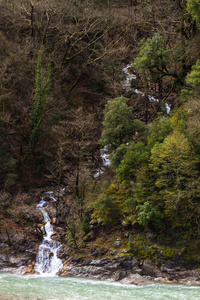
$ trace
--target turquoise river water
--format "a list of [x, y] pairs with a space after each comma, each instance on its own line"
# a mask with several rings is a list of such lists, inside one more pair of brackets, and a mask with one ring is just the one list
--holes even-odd
[[118, 283], [85, 279], [62, 277], [48, 277], [37, 275], [19, 275], [7, 273], [0, 273], [0, 299], [13, 299], [48, 300], [127, 300], [142, 300], [146, 299], [151, 300], [170, 300], [174, 299], [185, 300], [200, 300], [200, 286], [194, 286], [171, 284], [155, 284], [135, 286], [136, 285], [125, 285]]

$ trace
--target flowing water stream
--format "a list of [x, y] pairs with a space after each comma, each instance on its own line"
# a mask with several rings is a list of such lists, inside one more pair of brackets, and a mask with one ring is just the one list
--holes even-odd
[[58, 277], [48, 277], [32, 275], [23, 276], [5, 273], [0, 273], [0, 299], [25, 300], [23, 299], [34, 300], [146, 300], [144, 299], [151, 300], [200, 300], [200, 287], [196, 286], [192, 286], [171, 284], [156, 284], [135, 286], [133, 285], [124, 285], [117, 283], [93, 280], [76, 278]]
[[[126, 80], [123, 82], [123, 86], [127, 92], [129, 92], [131, 91], [137, 94], [139, 94], [143, 97], [146, 95], [135, 87], [132, 86], [132, 81], [137, 78], [137, 76], [131, 72], [131, 66], [129, 63], [127, 66], [122, 69], [126, 76]], [[148, 98], [150, 102], [159, 102], [159, 100], [154, 97], [150, 95], [148, 95]], [[165, 104], [166, 112], [168, 115], [170, 112], [170, 104], [169, 106], [166, 102]]]
[[[62, 268], [63, 267], [62, 260], [58, 258], [58, 252], [61, 246], [61, 243], [57, 241], [52, 240], [51, 235], [52, 237], [53, 231], [53, 226], [51, 223], [51, 221], [46, 209], [49, 205], [49, 204], [45, 199], [43, 196], [42, 198], [38, 205], [37, 206], [38, 209], [40, 209], [43, 215], [45, 225], [42, 228], [43, 234], [44, 234], [42, 242], [38, 248], [38, 251], [36, 259], [36, 263], [34, 268], [36, 273], [42, 275], [47, 274], [53, 276], [57, 274]], [[49, 197], [55, 201], [57, 200], [52, 196]], [[47, 192], [47, 194], [53, 194], [53, 192]]]

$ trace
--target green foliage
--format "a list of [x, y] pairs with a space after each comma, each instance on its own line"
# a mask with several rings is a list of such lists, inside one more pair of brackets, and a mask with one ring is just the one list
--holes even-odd
[[101, 141], [100, 141], [102, 145], [107, 145], [108, 147], [108, 151], [110, 152], [114, 150], [118, 147], [123, 143], [127, 142], [133, 135], [132, 109], [127, 104], [127, 99], [123, 97], [119, 97], [108, 101], [105, 108], [104, 114], [104, 118], [103, 123], [104, 129], [102, 132], [102, 137]]
[[145, 144], [142, 142], [134, 143], [136, 142], [131, 142], [125, 155], [119, 166], [116, 170], [116, 174], [118, 175], [120, 179], [125, 180], [130, 179], [135, 177], [135, 173], [137, 169], [140, 165], [145, 164], [149, 156], [149, 152]]
[[93, 217], [97, 218], [101, 216], [102, 222], [102, 224], [109, 225], [114, 224], [118, 224], [121, 222], [123, 214], [124, 214], [126, 210], [126, 206], [124, 204], [125, 200], [129, 198], [130, 196], [130, 190], [129, 186], [116, 180], [105, 190], [104, 188], [104, 191], [95, 202], [93, 205], [94, 210]]
[[190, 140], [195, 147], [195, 151], [199, 156], [200, 152], [200, 130], [199, 132], [200, 124], [200, 117], [199, 113], [200, 107], [199, 95], [194, 95], [196, 96], [191, 95], [190, 96], [188, 99], [187, 103], [185, 103], [185, 108], [187, 115], [186, 123], [187, 127], [187, 133], [189, 137]]
[[171, 115], [170, 119], [171, 123], [171, 128], [173, 128], [182, 133], [186, 135], [187, 135], [188, 131], [187, 132], [188, 127], [187, 125], [188, 115], [184, 105], [181, 105], [175, 109]]
[[190, 95], [189, 90], [185, 89], [182, 89], [181, 92], [180, 97], [180, 101], [179, 105], [180, 105], [184, 103], [188, 100], [189, 96]]
[[166, 118], [158, 119], [154, 120], [154, 121], [150, 128], [150, 134], [148, 138], [148, 145], [150, 149], [157, 143], [162, 143], [167, 136], [167, 135], [171, 133], [173, 128], [172, 125], [172, 123], [169, 117], [164, 117]]
[[137, 203], [135, 199], [136, 198], [130, 197], [132, 198], [128, 198], [124, 203], [127, 207], [129, 210], [134, 211], [134, 210], [136, 207]]
[[98, 210], [100, 218], [101, 216], [102, 222], [103, 224], [108, 225], [115, 224], [119, 222], [121, 213], [119, 207], [119, 205], [114, 201], [112, 196], [110, 195], [102, 194], [99, 198], [97, 204], [96, 202], [96, 207]]
[[200, 22], [200, 4], [199, 0], [187, 0], [187, 9], [188, 11], [197, 22]]
[[118, 168], [123, 158], [126, 153], [128, 148], [126, 144], [121, 144], [116, 150], [112, 156], [111, 159], [111, 165], [114, 169]]
[[144, 165], [137, 170], [136, 175], [136, 179], [133, 185], [134, 199], [136, 203], [143, 203], [147, 201], [149, 201], [151, 203], [157, 203], [158, 198], [156, 186], [155, 188], [155, 182], [156, 176], [152, 170], [150, 170], [148, 165]]
[[162, 36], [157, 33], [151, 38], [147, 38], [146, 40], [142, 40], [141, 42], [140, 49], [139, 53], [135, 60], [134, 59], [133, 65], [139, 72], [142, 76], [143, 80], [147, 83], [148, 78], [150, 78], [153, 82], [158, 83], [159, 83], [164, 76], [169, 76], [170, 74], [168, 67], [170, 64], [170, 60], [172, 59], [170, 50], [167, 46]]
[[[143, 122], [139, 120], [133, 120], [132, 108], [127, 105], [127, 99], [123, 97], [119, 97], [108, 101], [104, 111], [104, 117], [103, 124], [104, 128], [102, 132], [102, 138], [100, 141], [101, 144], [108, 147], [108, 152], [112, 153], [111, 152], [119, 147], [119, 153], [122, 153], [122, 151], [125, 147], [120, 145], [126, 143], [134, 137], [142, 136], [146, 134], [147, 128]], [[115, 167], [115, 162], [114, 165]]]
[[134, 119], [133, 122], [133, 124], [135, 136], [134, 135], [135, 140], [136, 140], [141, 137], [145, 137], [147, 136], [149, 132], [148, 133], [149, 129], [148, 126], [145, 125], [142, 121], [138, 119]]
[[[193, 89], [193, 93], [194, 91], [198, 92], [199, 91], [200, 81], [200, 60], [199, 58], [193, 66], [192, 65], [192, 70], [186, 77], [186, 83], [192, 87]], [[200, 7], [200, 2], [199, 4], [199, 9]]]
[[82, 224], [82, 229], [85, 234], [87, 234], [89, 231], [89, 220], [86, 216], [83, 220], [81, 226]]
[[185, 135], [177, 131], [175, 131], [164, 140], [163, 144], [156, 144], [152, 150], [151, 159], [151, 167], [156, 174], [156, 180], [155, 185], [160, 189], [159, 193], [162, 200], [165, 204], [165, 214], [172, 220], [173, 226], [182, 226], [184, 227], [191, 222], [191, 218], [196, 214], [197, 203], [199, 198], [197, 163], [198, 162], [193, 149]]
[[147, 201], [143, 204], [142, 205], [138, 205], [136, 209], [138, 211], [138, 215], [137, 219], [139, 223], [140, 224], [146, 228], [152, 224], [155, 229], [158, 228], [162, 228], [163, 226], [162, 220], [164, 219], [164, 215], [155, 207]]
[[30, 144], [33, 152], [39, 139], [41, 126], [41, 123], [44, 117], [47, 99], [47, 94], [50, 84], [50, 74], [51, 72], [50, 65], [48, 65], [48, 69], [46, 77], [42, 77], [41, 60], [41, 51], [38, 52], [38, 57], [36, 73], [35, 85], [34, 96], [34, 101], [31, 109], [31, 113], [32, 129], [30, 137]]
[[156, 185], [159, 187], [168, 187], [175, 184], [177, 188], [182, 187], [190, 178], [196, 174], [195, 167], [196, 160], [195, 160], [193, 151], [188, 140], [185, 135], [177, 131], [175, 131], [170, 135], [166, 138], [162, 144], [155, 144], [155, 145], [151, 152], [151, 166], [155, 172], [159, 172], [159, 177], [157, 180]]
[[134, 245], [133, 235], [131, 234], [130, 233], [129, 238], [128, 245], [131, 251], [132, 249], [133, 251]]

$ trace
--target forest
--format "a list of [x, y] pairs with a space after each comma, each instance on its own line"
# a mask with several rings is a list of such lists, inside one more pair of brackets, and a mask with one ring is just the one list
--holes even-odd
[[[39, 234], [38, 225], [41, 221], [35, 209], [39, 194], [43, 191], [54, 190], [57, 196], [55, 228], [62, 231], [62, 243], [68, 246], [68, 253], [94, 253], [98, 256], [108, 255], [112, 253], [137, 253], [140, 258], [155, 258], [159, 248], [169, 256], [180, 254], [185, 258], [193, 259], [200, 262], [198, 250], [200, 246], [200, 98], [200, 13], [199, 0], [120, 0], [31, 0], [0, 0], [0, 129], [0, 235], [6, 235], [8, 244], [11, 248], [17, 231], [22, 231], [25, 238], [32, 236], [37, 241]], [[112, 248], [117, 238], [120, 242], [118, 250]], [[110, 165], [104, 165], [102, 155], [110, 160]], [[130, 87], [125, 84], [127, 76], [131, 76]]]

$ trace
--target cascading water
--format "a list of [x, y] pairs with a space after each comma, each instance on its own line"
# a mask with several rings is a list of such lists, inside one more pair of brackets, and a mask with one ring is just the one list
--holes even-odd
[[[131, 67], [131, 65], [129, 63], [127, 66], [122, 69], [126, 76], [126, 80], [123, 83], [123, 87], [125, 88], [127, 92], [132, 91], [136, 93], [137, 94], [139, 94], [144, 97], [145, 95], [145, 94], [136, 88], [132, 87], [132, 80], [136, 79], [137, 78], [135, 74], [131, 73], [130, 69]], [[149, 101], [152, 102], [158, 102], [159, 100], [154, 97], [150, 95], [148, 95]], [[167, 114], [171, 113], [170, 112], [170, 107], [166, 102], [165, 105]]]
[[[41, 228], [44, 234], [42, 242], [38, 248], [38, 251], [36, 259], [36, 263], [34, 269], [37, 274], [44, 275], [48, 275], [53, 276], [57, 274], [61, 270], [63, 266], [62, 261], [58, 256], [58, 252], [61, 246], [61, 243], [57, 241], [52, 240], [53, 228], [50, 218], [47, 213], [46, 209], [49, 205], [49, 204], [45, 199], [43, 196], [42, 198], [38, 205], [37, 206], [38, 209], [40, 209], [43, 215], [45, 225]], [[56, 201], [56, 199], [51, 196], [49, 197]]]
[[[127, 92], [131, 92], [132, 91], [137, 94], [139, 94], [143, 97], [146, 95], [141, 91], [134, 87], [132, 87], [132, 81], [137, 78], [137, 76], [131, 72], [131, 65], [129, 64], [121, 70], [125, 73], [126, 77], [125, 81], [122, 84], [124, 88]], [[105, 172], [105, 168], [103, 167], [110, 166], [111, 162], [109, 158], [109, 155], [107, 151], [107, 147], [106, 146], [102, 149], [100, 149], [100, 156], [102, 160], [102, 165], [104, 166], [99, 169], [98, 168], [97, 172], [93, 175], [95, 179], [96, 178], [101, 174], [102, 174]], [[148, 98], [150, 102], [159, 102], [159, 100], [154, 97], [150, 95], [148, 95]], [[170, 112], [170, 106], [166, 103], [165, 102], [166, 113], [169, 114]]]

